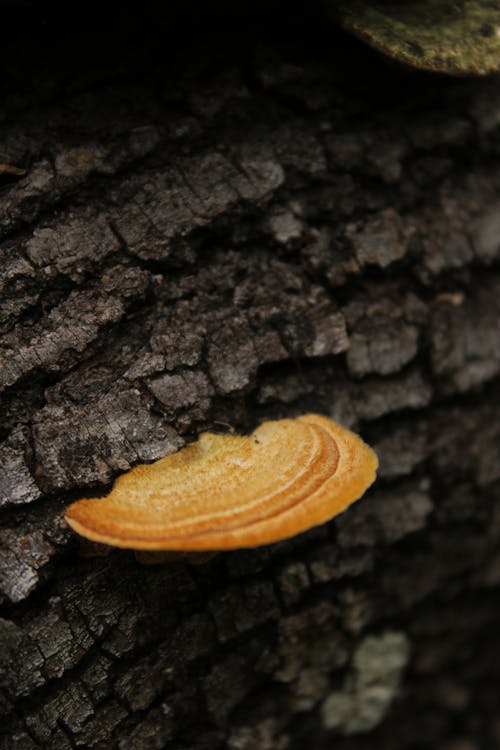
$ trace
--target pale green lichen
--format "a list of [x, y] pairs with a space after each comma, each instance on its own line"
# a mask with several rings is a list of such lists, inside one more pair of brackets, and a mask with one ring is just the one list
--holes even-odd
[[500, 70], [500, 11], [498, 2], [490, 0], [463, 0], [459, 3], [441, 0], [326, 0], [341, 25], [361, 38], [383, 53], [413, 67], [456, 75], [483, 75]]
[[327, 697], [322, 707], [322, 717], [325, 728], [336, 729], [346, 735], [370, 731], [382, 721], [398, 690], [402, 672], [408, 661], [410, 652], [409, 641], [404, 633], [396, 632], [387, 632], [377, 636], [370, 636], [365, 638], [355, 651], [352, 668], [346, 679], [342, 690], [333, 692]]

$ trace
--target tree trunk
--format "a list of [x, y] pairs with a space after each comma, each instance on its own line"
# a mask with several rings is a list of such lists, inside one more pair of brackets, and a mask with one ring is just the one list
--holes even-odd
[[[126, 19], [103, 19], [97, 7], [56, 34], [51, 23], [63, 11], [13, 5], [6, 14], [12, 30], [2, 52], [2, 94], [0, 115], [1, 405], [0, 690], [2, 747], [10, 750], [88, 748], [199, 750], [326, 750], [479, 749], [499, 747], [500, 514], [495, 500], [500, 478], [500, 99], [497, 80], [453, 80], [401, 70], [334, 29], [318, 7], [308, 9], [277, 6], [197, 9], [191, 15], [148, 6]], [[325, 413], [361, 433], [380, 455], [379, 479], [367, 495], [338, 519], [297, 538], [259, 549], [221, 554], [205, 565], [140, 566], [127, 550], [86, 559], [61, 517], [69, 501], [104, 491], [121, 472], [174, 451], [203, 429], [246, 431], [262, 420], [307, 412]]]

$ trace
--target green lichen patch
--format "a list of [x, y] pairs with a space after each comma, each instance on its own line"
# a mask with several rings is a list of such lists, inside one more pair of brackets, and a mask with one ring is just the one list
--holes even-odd
[[360, 643], [354, 655], [352, 668], [347, 677], [342, 690], [333, 692], [327, 697], [322, 707], [322, 718], [324, 726], [328, 729], [336, 729], [346, 735], [367, 732], [377, 726], [383, 719], [398, 690], [402, 671], [408, 662], [410, 652], [408, 639], [403, 632], [387, 632], [380, 635], [367, 637]]
[[412, 67], [454, 75], [485, 75], [500, 70], [500, 1], [493, 0], [411, 0], [327, 0], [340, 24], [383, 53]]

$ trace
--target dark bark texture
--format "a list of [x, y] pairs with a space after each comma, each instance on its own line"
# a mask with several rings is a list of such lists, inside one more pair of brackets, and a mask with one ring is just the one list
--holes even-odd
[[[479, 750], [500, 747], [500, 568], [500, 97], [499, 80], [454, 80], [403, 71], [334, 29], [318, 8], [287, 7], [275, 7], [197, 9], [175, 15], [152, 5], [116, 22], [94, 7], [56, 33], [49, 8], [11, 6], [8, 41], [2, 46], [0, 116], [0, 506], [0, 744], [6, 750], [90, 748], [128, 750], [400, 750], [404, 749]], [[360, 432], [380, 455], [380, 478], [368, 495], [337, 520], [292, 540], [260, 549], [221, 554], [205, 565], [140, 566], [126, 550], [88, 560], [62, 521], [63, 509], [74, 498], [105, 491], [122, 471], [175, 451], [202, 429], [251, 429], [258, 421], [309, 411], [325, 413]]]

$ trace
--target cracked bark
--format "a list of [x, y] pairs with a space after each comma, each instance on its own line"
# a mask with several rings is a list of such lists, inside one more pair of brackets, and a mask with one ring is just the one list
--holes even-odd
[[[3, 91], [0, 119], [0, 383], [2, 403], [0, 458], [0, 660], [1, 746], [7, 749], [58, 748], [293, 750], [304, 746], [391, 750], [435, 746], [452, 750], [497, 747], [500, 742], [496, 664], [499, 654], [500, 520], [496, 501], [500, 478], [500, 179], [499, 80], [453, 81], [400, 71], [326, 25], [319, 8], [293, 10], [285, 21], [277, 7], [262, 20], [257, 11], [233, 10], [236, 28], [248, 28], [244, 39], [217, 38], [218, 18], [201, 18], [211, 32], [181, 47], [175, 39], [183, 19], [145, 17], [95, 29], [90, 18], [78, 39], [70, 35], [43, 57], [34, 17], [23, 65], [8, 50], [2, 53]], [[73, 498], [107, 488], [121, 471], [174, 451], [205, 428], [248, 430], [260, 420], [308, 411], [327, 413], [361, 432], [380, 454], [380, 480], [365, 499], [329, 525], [268, 548], [223, 554], [203, 566], [140, 567], [126, 551], [86, 560], [60, 518]], [[130, 64], [120, 52], [131, 41], [137, 54]], [[96, 64], [88, 63], [88, 40], [95, 46]]]

